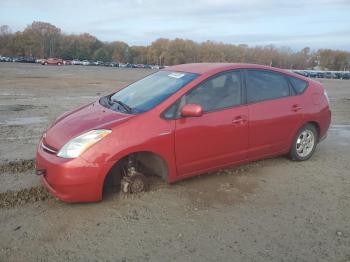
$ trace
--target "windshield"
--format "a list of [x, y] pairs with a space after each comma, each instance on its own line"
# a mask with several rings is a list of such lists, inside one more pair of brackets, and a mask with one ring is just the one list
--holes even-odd
[[198, 74], [180, 72], [162, 71], [158, 71], [130, 85], [116, 93], [101, 99], [99, 103], [114, 110], [122, 111], [128, 113], [141, 113], [150, 110], [156, 106], [190, 82], [196, 78]]

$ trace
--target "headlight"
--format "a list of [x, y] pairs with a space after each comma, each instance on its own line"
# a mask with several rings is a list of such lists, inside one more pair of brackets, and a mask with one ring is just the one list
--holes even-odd
[[111, 130], [107, 130], [101, 129], [103, 130], [93, 130], [85, 133], [71, 140], [63, 146], [57, 154], [57, 156], [64, 158], [75, 158], [79, 156], [90, 147], [106, 136], [112, 132]]

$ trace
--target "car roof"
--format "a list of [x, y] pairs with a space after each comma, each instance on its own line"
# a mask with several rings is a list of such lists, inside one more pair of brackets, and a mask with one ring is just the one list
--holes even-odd
[[193, 73], [200, 74], [205, 74], [213, 72], [223, 71], [241, 68], [265, 69], [276, 71], [289, 74], [289, 72], [285, 70], [268, 66], [260, 65], [256, 64], [242, 63], [192, 63], [188, 64], [183, 64], [172, 66], [167, 67], [162, 70], [171, 71], [176, 71]]

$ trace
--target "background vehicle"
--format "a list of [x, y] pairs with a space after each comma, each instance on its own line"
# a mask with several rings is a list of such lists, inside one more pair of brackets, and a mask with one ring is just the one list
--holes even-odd
[[344, 75], [340, 72], [335, 72], [334, 74], [334, 78], [337, 79], [342, 79], [342, 75]]
[[309, 71], [309, 73], [308, 71], [309, 77], [316, 78], [317, 76], [317, 72], [313, 71]]
[[104, 62], [102, 61], [96, 61], [92, 63], [96, 66], [104, 65]]
[[12, 62], [22, 62], [23, 61], [23, 57], [13, 57], [12, 60]]
[[325, 78], [325, 72], [317, 72], [317, 78]]
[[336, 78], [336, 75], [334, 73], [330, 72], [325, 72], [325, 78], [332, 79]]
[[34, 63], [37, 61], [32, 57], [18, 57], [14, 59], [14, 62], [27, 63]]
[[342, 74], [342, 79], [349, 80], [350, 78], [350, 73], [346, 73]]
[[35, 63], [40, 63], [40, 64], [45, 60], [47, 59], [37, 59], [36, 58]]
[[0, 56], [0, 61], [3, 62], [12, 62], [12, 58], [11, 57], [3, 56], [1, 58]]
[[71, 61], [72, 65], [81, 65], [82, 62], [79, 60], [74, 59], [74, 60]]
[[59, 58], [49, 58], [44, 60], [40, 63], [43, 65], [55, 65], [59, 66], [64, 64], [63, 60]]
[[110, 67], [119, 67], [119, 64], [115, 62], [105, 62], [104, 61], [103, 66]]
[[293, 70], [294, 73], [307, 77], [309, 76], [308, 72], [301, 70]]
[[83, 60], [81, 63], [81, 65], [87, 66], [90, 65], [90, 61], [86, 60]]

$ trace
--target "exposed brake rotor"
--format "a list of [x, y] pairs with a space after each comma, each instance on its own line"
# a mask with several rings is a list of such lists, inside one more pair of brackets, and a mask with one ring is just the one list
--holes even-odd
[[136, 172], [129, 176], [124, 176], [121, 182], [121, 188], [124, 193], [140, 193], [146, 191], [147, 189], [148, 183], [147, 185], [147, 180], [146, 176], [141, 173], [137, 172]]

